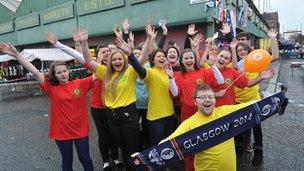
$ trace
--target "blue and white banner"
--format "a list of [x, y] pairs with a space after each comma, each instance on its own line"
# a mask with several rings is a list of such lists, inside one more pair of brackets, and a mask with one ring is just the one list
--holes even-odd
[[284, 96], [281, 92], [273, 95], [228, 115], [219, 119], [206, 124], [192, 130], [175, 138], [151, 148], [146, 150], [142, 152], [132, 159], [140, 162], [140, 165], [144, 165], [149, 166], [155, 168], [160, 167], [164, 167], [168, 166], [172, 164], [178, 160], [184, 159], [184, 157], [189, 156], [212, 147], [237, 135], [253, 127], [261, 122], [277, 113], [280, 105], [284, 100]]

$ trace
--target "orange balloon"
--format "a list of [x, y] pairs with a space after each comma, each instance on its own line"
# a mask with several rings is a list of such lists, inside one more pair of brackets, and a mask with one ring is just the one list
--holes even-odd
[[254, 50], [247, 55], [244, 60], [244, 69], [246, 72], [255, 73], [259, 73], [263, 71], [268, 68], [268, 67], [271, 62], [271, 56], [268, 52], [268, 51], [261, 49], [256, 49], [258, 50]]

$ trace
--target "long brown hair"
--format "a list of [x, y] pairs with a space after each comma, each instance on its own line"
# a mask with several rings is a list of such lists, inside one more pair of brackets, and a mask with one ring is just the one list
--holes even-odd
[[[47, 76], [51, 84], [51, 85], [55, 85], [55, 86], [60, 84], [58, 80], [55, 75], [55, 67], [58, 66], [66, 66], [67, 70], [68, 68], [68, 64], [66, 62], [60, 61], [54, 61], [49, 69], [49, 71], [48, 76]], [[71, 80], [71, 77], [69, 72], [69, 80]]]
[[[111, 91], [111, 96], [115, 98], [115, 93], [117, 86], [118, 83], [120, 79], [121, 79], [125, 72], [128, 67], [128, 61], [126, 57], [126, 56], [122, 50], [118, 49], [117, 50], [117, 51], [112, 52], [110, 56], [107, 64], [107, 68], [105, 77], [103, 80], [103, 85], [102, 90], [103, 92], [110, 91]], [[113, 55], [118, 54], [116, 53], [120, 53], [124, 59], [124, 66], [123, 70], [119, 72], [117, 76], [114, 79], [113, 76], [116, 72], [114, 69], [112, 65], [112, 61]], [[105, 93], [103, 93], [103, 100], [105, 100]]]

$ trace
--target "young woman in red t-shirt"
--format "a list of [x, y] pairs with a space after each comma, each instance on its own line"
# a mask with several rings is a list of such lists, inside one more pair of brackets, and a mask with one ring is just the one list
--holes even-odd
[[40, 72], [17, 51], [14, 46], [8, 43], [0, 44], [0, 51], [15, 57], [22, 66], [30, 72], [34, 74], [40, 86], [49, 97], [50, 103], [50, 121], [49, 138], [54, 139], [61, 153], [62, 159], [62, 170], [72, 170], [73, 156], [73, 143], [75, 144], [79, 159], [85, 170], [93, 170], [93, 164], [89, 154], [89, 140], [88, 133], [89, 135], [88, 115], [86, 105], [86, 97], [87, 93], [93, 86], [94, 77], [90, 77], [76, 80], [70, 80], [68, 67], [65, 62], [54, 62], [50, 68], [49, 75], [47, 76]]

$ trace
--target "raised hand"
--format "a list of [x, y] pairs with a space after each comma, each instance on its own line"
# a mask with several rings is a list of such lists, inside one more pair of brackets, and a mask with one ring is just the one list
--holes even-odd
[[187, 34], [191, 35], [191, 36], [197, 33], [197, 30], [195, 30], [195, 24], [192, 24], [188, 25], [188, 27]]
[[229, 34], [231, 30], [231, 26], [227, 23], [226, 22], [222, 24], [222, 29], [219, 30], [221, 31], [223, 35], [225, 35]]
[[1, 44], [0, 45], [0, 52], [16, 57], [17, 57], [19, 52], [18, 52], [14, 46], [9, 43], [3, 43]]
[[45, 35], [45, 39], [50, 43], [53, 45], [57, 42], [57, 38], [55, 34], [51, 32], [46, 32]]
[[130, 26], [130, 22], [128, 18], [125, 18], [123, 22], [122, 21], [122, 26], [125, 33], [128, 33], [129, 31]]
[[264, 71], [263, 70], [260, 74], [260, 77], [263, 79], [269, 79], [273, 77], [275, 73], [276, 72], [272, 69]]
[[145, 28], [147, 36], [151, 39], [154, 40], [156, 39], [156, 36], [158, 32], [154, 30], [156, 29], [150, 25], [152, 24], [147, 24]]
[[134, 42], [135, 38], [134, 40], [134, 35], [130, 30], [129, 34], [129, 38], [131, 42]]
[[270, 29], [268, 33], [268, 35], [271, 39], [275, 39], [278, 37], [276, 37], [278, 33], [275, 29]]
[[206, 48], [210, 48], [213, 43], [213, 39], [209, 37], [209, 39], [208, 37], [205, 41], [205, 46]]
[[191, 47], [194, 49], [198, 49], [199, 48], [199, 44], [204, 40], [203, 38], [203, 34], [198, 34], [193, 38], [195, 39], [191, 39], [190, 37]]
[[223, 97], [225, 95], [226, 91], [226, 88], [225, 90], [221, 90], [215, 93], [215, 96], [218, 97]]
[[113, 27], [113, 31], [115, 34], [117, 38], [122, 38], [122, 34], [123, 36], [122, 32], [121, 27], [120, 29], [119, 25], [115, 24]]
[[230, 43], [230, 47], [231, 49], [235, 49], [238, 43], [238, 41], [235, 37]]
[[167, 35], [168, 34], [168, 30], [165, 24], [164, 23], [161, 27], [163, 31], [163, 35]]
[[131, 50], [131, 46], [127, 43], [121, 38], [117, 37], [115, 42], [116, 42], [117, 47], [118, 47], [124, 51], [126, 53], [128, 54], [126, 55], [130, 55], [132, 51]]
[[168, 63], [164, 65], [163, 68], [163, 69], [170, 79], [172, 79], [174, 76], [174, 72], [172, 68], [169, 64], [170, 63]]
[[88, 37], [88, 32], [86, 28], [84, 27], [86, 26], [80, 26], [76, 28], [73, 32], [73, 38], [75, 42], [78, 42], [87, 41]]

